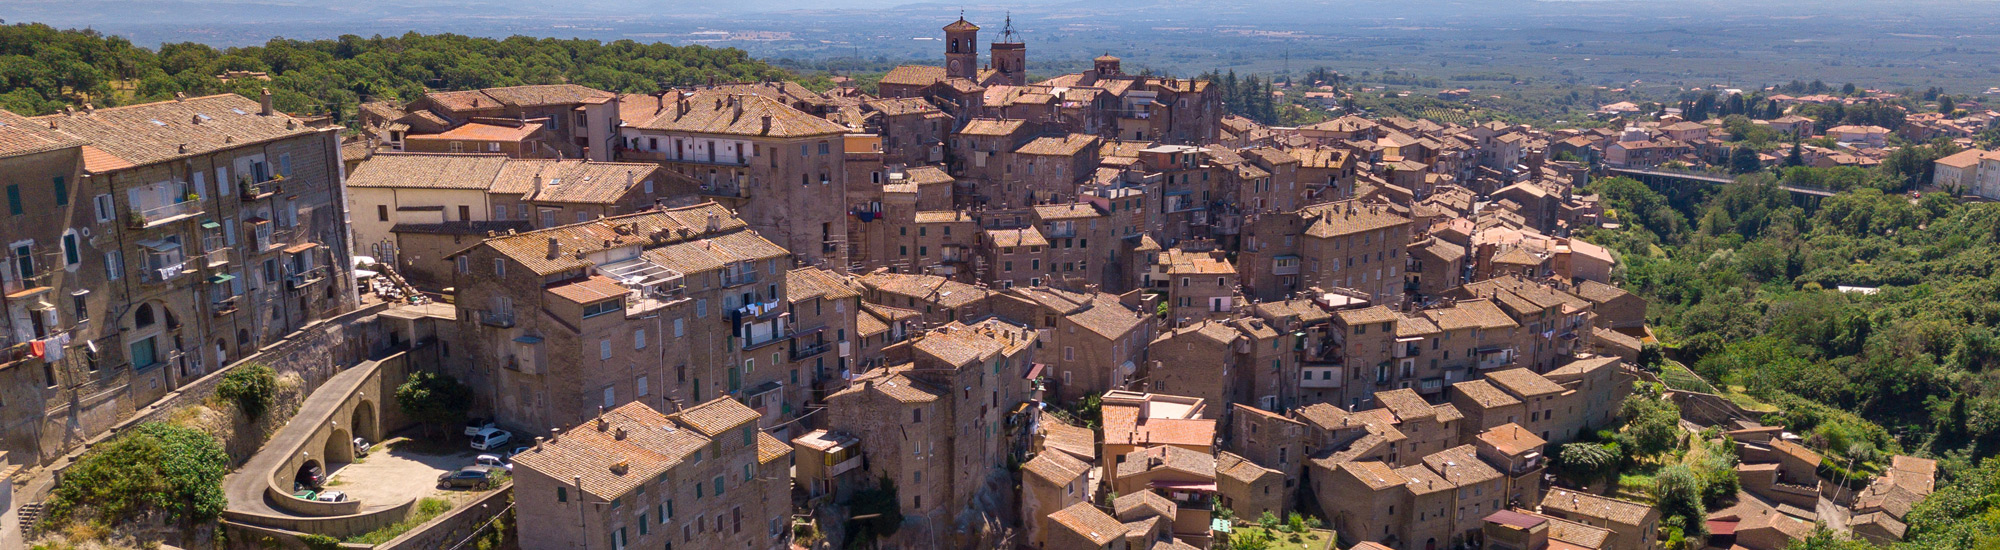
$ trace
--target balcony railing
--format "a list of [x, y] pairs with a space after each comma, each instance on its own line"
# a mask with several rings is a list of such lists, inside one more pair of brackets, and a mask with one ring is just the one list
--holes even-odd
[[318, 266], [295, 274], [289, 275], [286, 280], [288, 287], [295, 289], [303, 288], [321, 281], [325, 279], [328, 271], [326, 266]]
[[812, 357], [826, 352], [830, 350], [833, 343], [824, 341], [813, 343], [795, 343], [790, 354], [791, 361], [798, 361]]
[[237, 311], [239, 298], [233, 296], [223, 300], [212, 302], [211, 306], [211, 310], [214, 316], [221, 317], [235, 313]]
[[224, 266], [230, 263], [232, 249], [228, 248], [216, 248], [202, 255], [205, 262], [206, 267], [213, 268]]
[[141, 210], [137, 209], [128, 212], [128, 226], [137, 229], [149, 228], [204, 213], [203, 201], [197, 199], [169, 204]]
[[512, 311], [501, 311], [483, 310], [479, 312], [479, 319], [482, 324], [490, 326], [505, 328], [512, 328], [515, 324], [515, 318]]
[[261, 181], [254, 181], [254, 176], [246, 175], [239, 178], [239, 199], [244, 200], [254, 200], [264, 198], [280, 191], [280, 182], [284, 179], [283, 176], [272, 176], [268, 179]]
[[172, 264], [149, 268], [144, 271], [146, 282], [151, 282], [155, 283], [171, 281], [187, 272], [187, 261], [181, 261]]
[[758, 279], [758, 273], [753, 270], [740, 271], [742, 272], [730, 273], [725, 272], [722, 276], [722, 286], [725, 288], [757, 283]]

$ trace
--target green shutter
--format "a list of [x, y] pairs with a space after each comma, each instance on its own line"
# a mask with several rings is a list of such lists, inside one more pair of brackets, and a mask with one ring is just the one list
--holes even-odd
[[67, 187], [65, 178], [61, 176], [56, 176], [53, 180], [53, 187], [55, 195], [55, 205], [60, 206], [68, 205], [69, 200], [69, 193]]
[[24, 213], [23, 205], [21, 198], [19, 185], [9, 185], [6, 190], [10, 213], [14, 215], [19, 215]]

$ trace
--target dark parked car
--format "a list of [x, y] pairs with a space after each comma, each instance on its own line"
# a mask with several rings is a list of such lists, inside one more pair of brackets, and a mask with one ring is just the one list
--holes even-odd
[[457, 471], [441, 474], [438, 480], [439, 488], [450, 488], [467, 487], [480, 490], [489, 488], [497, 475], [498, 468], [482, 465], [472, 465], [461, 468]]

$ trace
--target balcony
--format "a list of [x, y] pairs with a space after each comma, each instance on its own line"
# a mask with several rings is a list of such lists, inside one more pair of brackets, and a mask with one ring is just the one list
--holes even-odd
[[151, 267], [142, 270], [142, 280], [149, 283], [162, 283], [171, 281], [189, 272], [188, 261], [181, 261], [175, 263]]
[[830, 350], [833, 344], [832, 342], [821, 341], [812, 343], [800, 342], [795, 342], [790, 353], [790, 360], [797, 362], [824, 353]]
[[1443, 390], [1443, 378], [1422, 379], [1419, 384], [1419, 393], [1434, 393]]
[[202, 200], [189, 200], [145, 209], [135, 209], [128, 212], [127, 219], [128, 227], [135, 229], [149, 228], [184, 219], [204, 213], [204, 209]]
[[257, 181], [252, 175], [243, 175], [238, 179], [239, 187], [239, 199], [247, 201], [265, 198], [280, 192], [280, 182], [284, 179], [283, 176], [272, 176], [268, 179]]
[[834, 477], [856, 469], [861, 465], [862, 459], [860, 454], [857, 452], [851, 456], [830, 466], [828, 470], [828, 477]]
[[515, 326], [515, 318], [512, 311], [499, 311], [483, 310], [478, 313], [480, 323], [484, 325], [502, 328], [510, 328]]
[[229, 264], [231, 260], [232, 249], [226, 248], [215, 248], [203, 254], [202, 257], [205, 267], [213, 269], [225, 266]]
[[227, 299], [211, 302], [211, 311], [214, 317], [224, 317], [235, 313], [238, 308], [239, 297], [231, 297]]
[[758, 282], [758, 273], [753, 269], [731, 273], [729, 272], [722, 273], [722, 286], [726, 288], [746, 285]]
[[753, 302], [738, 308], [735, 312], [739, 319], [767, 319], [782, 313], [782, 302], [775, 300], [761, 303]]
[[287, 276], [286, 281], [287, 287], [293, 289], [300, 289], [317, 283], [322, 281], [326, 278], [328, 271], [326, 266], [320, 266]]

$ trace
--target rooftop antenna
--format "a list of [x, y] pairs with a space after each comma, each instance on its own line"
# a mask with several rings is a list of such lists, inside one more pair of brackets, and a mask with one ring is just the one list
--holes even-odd
[[1012, 43], [1020, 41], [1015, 37], [1015, 33], [1012, 29], [1011, 24], [1011, 11], [1006, 13], [1006, 14], [1002, 37], [1004, 42]]

